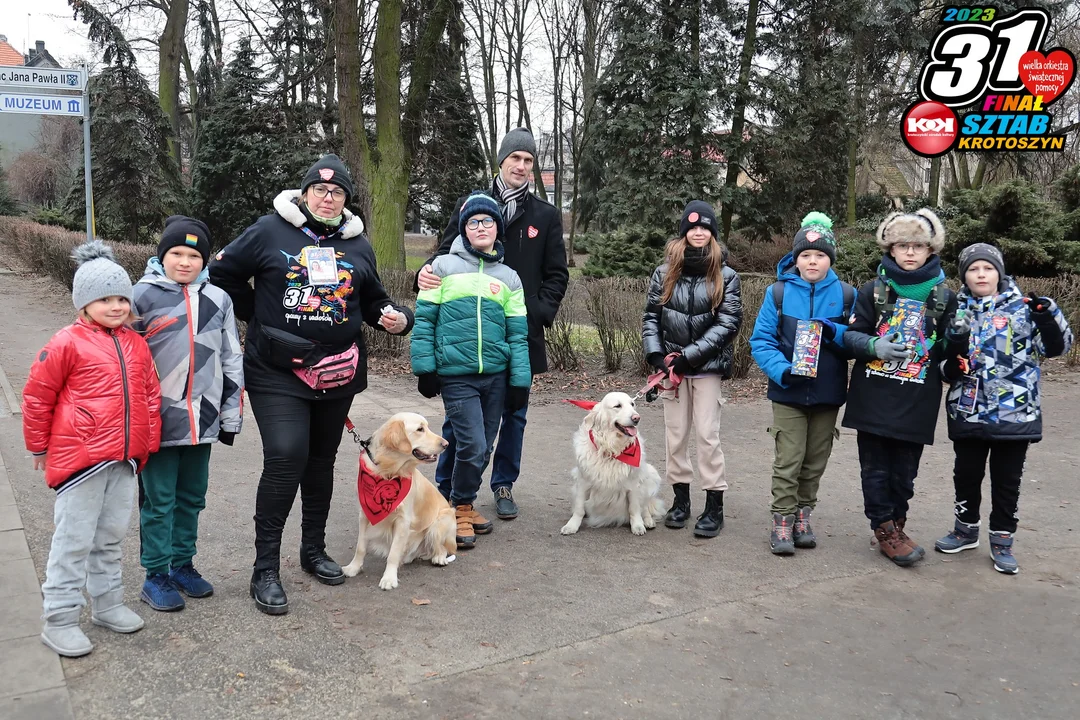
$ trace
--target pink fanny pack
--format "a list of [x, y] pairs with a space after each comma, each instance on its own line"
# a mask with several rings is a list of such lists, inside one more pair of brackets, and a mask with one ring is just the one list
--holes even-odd
[[358, 367], [359, 353], [358, 346], [354, 343], [344, 352], [326, 357], [312, 366], [293, 370], [297, 377], [314, 390], [326, 390], [346, 385], [354, 379]]

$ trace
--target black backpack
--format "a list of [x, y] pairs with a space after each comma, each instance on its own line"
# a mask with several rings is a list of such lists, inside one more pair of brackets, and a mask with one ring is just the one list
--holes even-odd
[[[880, 275], [875, 279], [874, 290], [874, 304], [877, 315], [875, 327], [879, 327], [881, 323], [892, 315], [897, 297], [896, 291], [891, 288]], [[925, 302], [925, 318], [933, 321], [936, 329], [938, 321], [944, 313], [947, 305], [947, 290], [944, 285], [940, 284], [933, 287]]]

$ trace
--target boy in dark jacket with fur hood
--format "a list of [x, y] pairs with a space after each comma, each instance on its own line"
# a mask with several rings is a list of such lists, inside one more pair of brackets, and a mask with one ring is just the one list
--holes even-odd
[[701, 484], [707, 495], [706, 506], [694, 529], [695, 536], [715, 537], [723, 527], [723, 494], [727, 487], [724, 458], [720, 443], [719, 431], [722, 378], [730, 377], [734, 340], [742, 321], [741, 286], [737, 273], [726, 265], [726, 252], [716, 238], [716, 216], [706, 202], [693, 201], [685, 207], [678, 237], [668, 242], [665, 261], [651, 277], [643, 323], [644, 350], [649, 363], [682, 383], [664, 393], [667, 460], [667, 478], [674, 488], [675, 502], [665, 518], [666, 527], [684, 528], [690, 513], [689, 490], [694, 471], [687, 451], [692, 426], [695, 430]]
[[964, 249], [959, 258], [960, 276], [964, 283], [958, 294], [959, 311], [948, 332], [950, 353], [943, 366], [943, 374], [950, 387], [947, 398], [948, 432], [954, 443], [955, 526], [952, 532], [934, 543], [937, 550], [948, 554], [979, 547], [980, 489], [989, 456], [991, 480], [990, 549], [996, 571], [1015, 575], [1019, 568], [1012, 553], [1022, 472], [1029, 444], [1042, 439], [1039, 362], [1042, 357], [1056, 357], [1069, 351], [1074, 337], [1062, 313], [1053, 300], [1031, 293], [1025, 297], [1013, 279], [1005, 274], [1003, 256], [996, 247], [979, 242]]
[[[854, 301], [855, 288], [839, 280], [831, 266], [837, 254], [831, 219], [819, 212], [808, 213], [794, 239], [793, 251], [781, 260], [777, 268], [778, 281], [767, 289], [750, 341], [753, 358], [769, 378], [768, 398], [773, 402], [773, 421], [768, 430], [775, 440], [775, 450], [772, 481], [772, 527], [769, 546], [775, 555], [792, 555], [797, 548], [816, 548], [816, 539], [810, 524], [811, 511], [816, 507], [818, 487], [831, 453], [839, 408], [846, 402], [849, 354], [844, 346], [844, 334]], [[802, 356], [816, 358], [811, 362], [797, 363], [796, 347], [798, 343]]]
[[924, 446], [932, 444], [942, 393], [940, 364], [945, 355], [945, 331], [956, 309], [956, 297], [944, 284], [945, 278], [938, 255], [944, 244], [944, 230], [937, 216], [926, 208], [913, 213], [893, 213], [884, 219], [877, 231], [878, 244], [884, 252], [876, 278], [863, 285], [856, 300], [854, 318], [844, 336], [846, 346], [855, 356], [843, 426], [857, 430], [865, 510], [882, 553], [897, 565], [910, 566], [926, 555], [924, 550], [905, 533], [908, 507]]

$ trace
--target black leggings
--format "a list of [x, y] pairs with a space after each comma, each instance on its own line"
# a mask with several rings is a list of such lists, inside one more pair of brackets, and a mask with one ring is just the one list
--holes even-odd
[[282, 533], [299, 487], [302, 501], [302, 543], [325, 549], [325, 527], [333, 490], [335, 458], [353, 396], [319, 402], [285, 395], [249, 393], [250, 404], [259, 428], [263, 446], [264, 464], [258, 487], [254, 520], [256, 533], [256, 570], [278, 569]]

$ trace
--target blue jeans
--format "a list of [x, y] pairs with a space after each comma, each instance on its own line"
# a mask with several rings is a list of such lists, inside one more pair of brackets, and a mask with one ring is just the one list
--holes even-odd
[[871, 524], [871, 529], [875, 529], [885, 522], [907, 517], [909, 502], [914, 494], [914, 480], [917, 475], [924, 446], [917, 443], [879, 436], [860, 430], [857, 435], [865, 513]]
[[453, 506], [473, 504], [482, 482], [482, 476], [492, 452], [505, 404], [507, 376], [504, 372], [489, 375], [445, 376], [440, 378], [446, 419], [443, 431], [444, 437], [451, 443], [440, 459], [436, 479], [440, 490]]
[[[521, 457], [528, 404], [514, 413], [501, 407], [501, 428], [498, 434], [498, 445], [494, 453], [493, 466], [490, 485], [493, 492], [500, 487], [511, 487], [518, 478], [520, 471]], [[454, 426], [448, 412], [441, 433], [448, 443], [448, 448], [441, 454], [436, 471], [436, 483], [448, 498], [457, 450]], [[446, 397], [444, 389], [443, 396], [445, 405]], [[445, 389], [445, 382], [450, 378], [443, 378]]]

